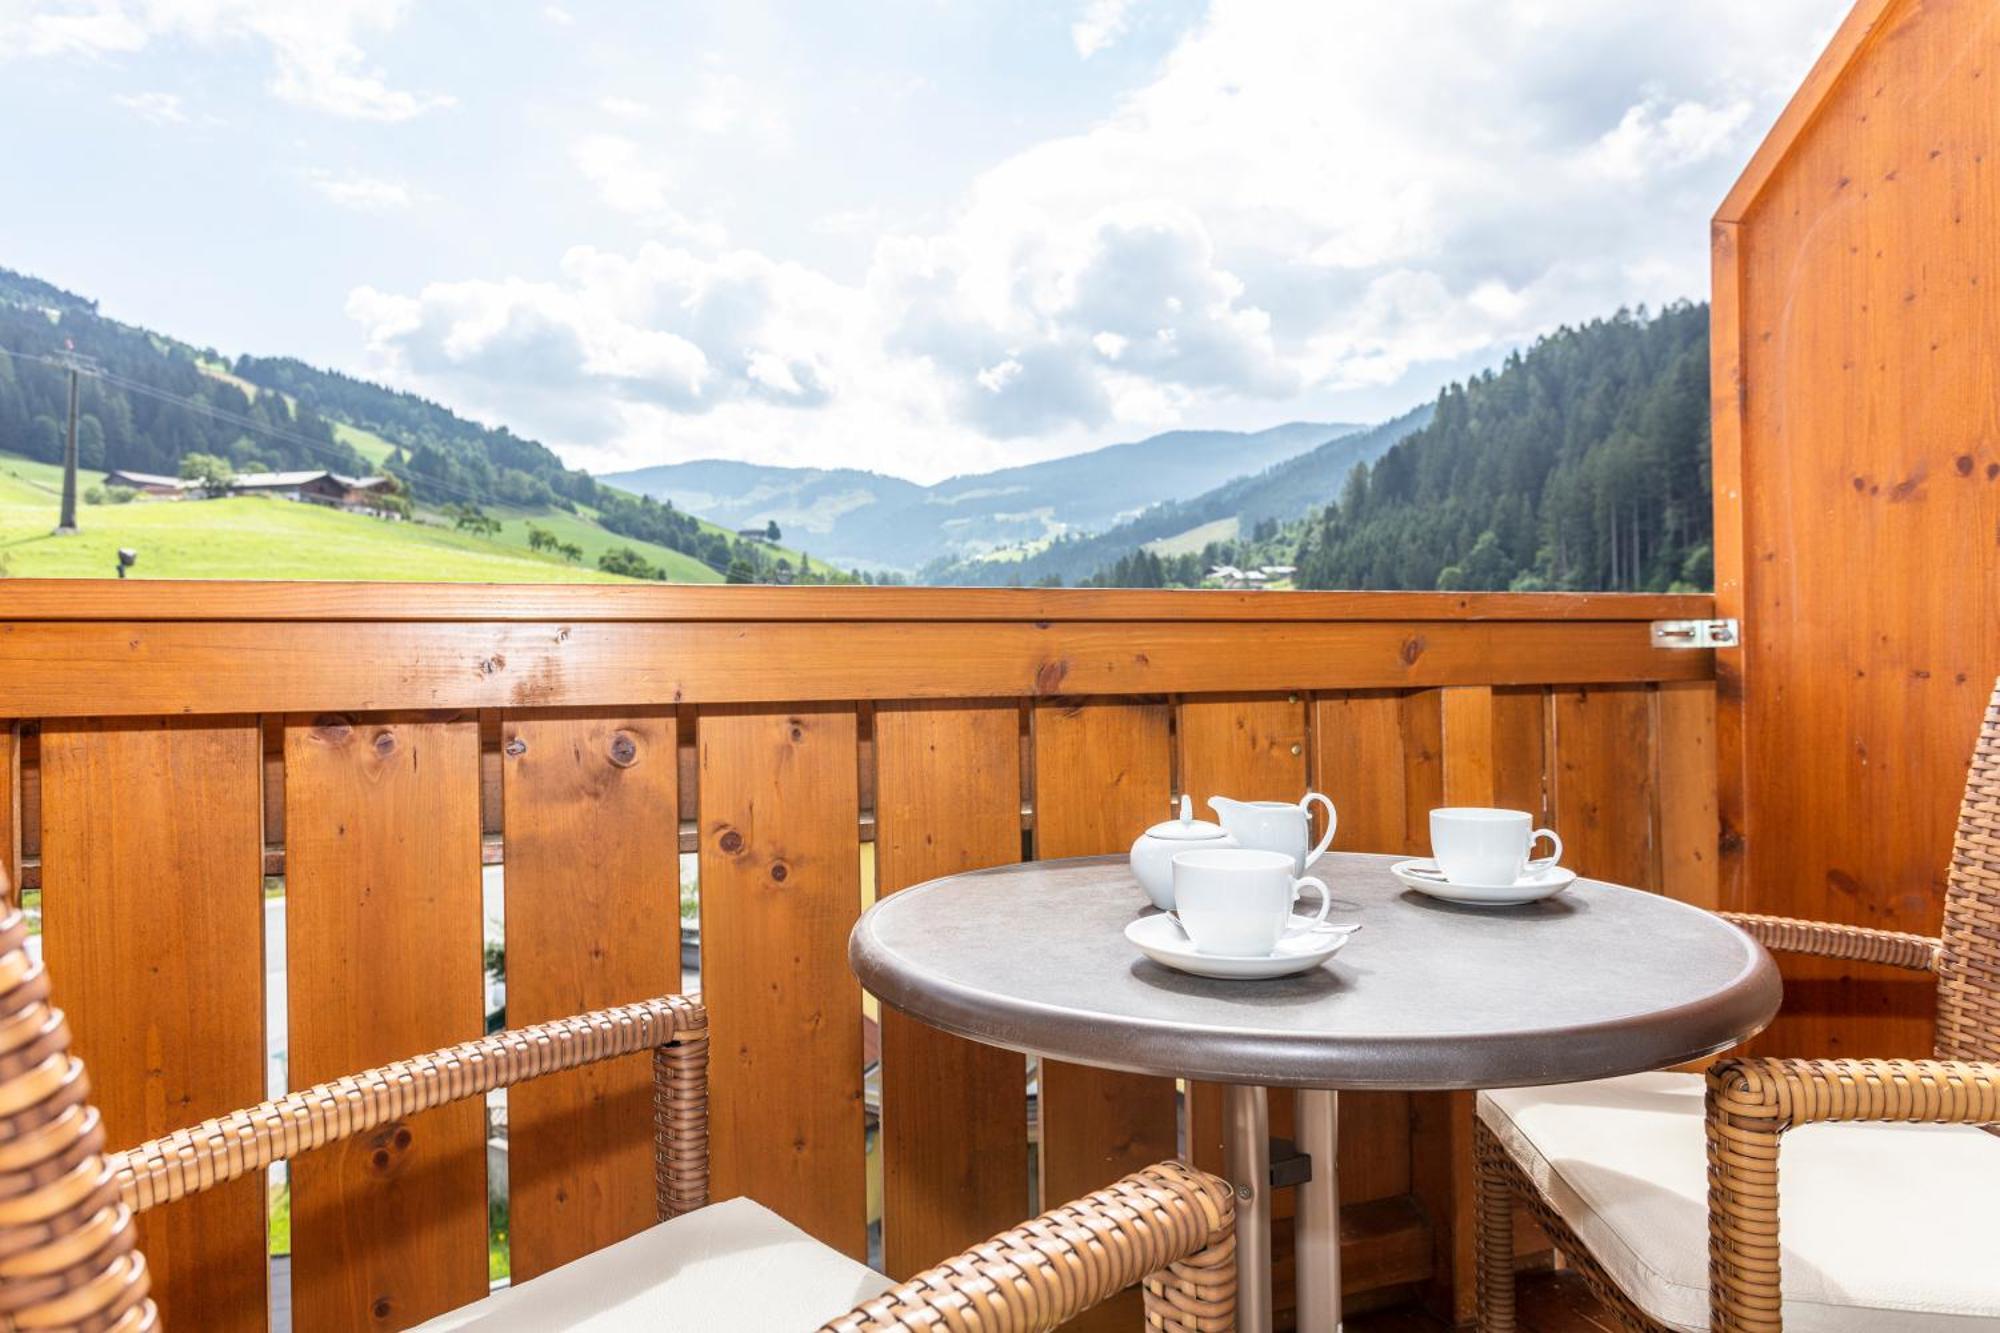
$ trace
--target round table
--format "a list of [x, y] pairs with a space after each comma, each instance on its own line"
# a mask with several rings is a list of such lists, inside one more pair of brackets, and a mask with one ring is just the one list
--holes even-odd
[[1584, 879], [1539, 904], [1496, 909], [1453, 906], [1406, 889], [1388, 873], [1391, 856], [1330, 853], [1312, 867], [1333, 888], [1333, 920], [1365, 927], [1324, 966], [1290, 979], [1234, 982], [1193, 977], [1151, 962], [1122, 937], [1127, 922], [1152, 910], [1121, 856], [1026, 863], [937, 879], [887, 896], [862, 916], [850, 937], [849, 962], [863, 985], [884, 1002], [932, 1026], [990, 1045], [1110, 1069], [1224, 1083], [1228, 1172], [1239, 1198], [1240, 1326], [1253, 1333], [1270, 1328], [1268, 1087], [1299, 1088], [1297, 1134], [1312, 1175], [1300, 1189], [1298, 1232], [1299, 1327], [1338, 1329], [1337, 1089], [1446, 1090], [1573, 1082], [1655, 1069], [1713, 1054], [1761, 1030], [1779, 1008], [1780, 978], [1767, 953], [1747, 935], [1711, 913], [1653, 894]]

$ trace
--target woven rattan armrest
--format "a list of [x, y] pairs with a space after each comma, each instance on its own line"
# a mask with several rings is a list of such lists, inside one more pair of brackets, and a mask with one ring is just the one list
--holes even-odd
[[819, 1333], [887, 1333], [891, 1330], [973, 1329], [1051, 1330], [1136, 1282], [1143, 1281], [1147, 1328], [1178, 1333], [1234, 1329], [1236, 1289], [1234, 1196], [1227, 1182], [1171, 1160], [1143, 1169], [1099, 1191], [1045, 1213], [920, 1274], [824, 1326]]
[[1803, 1124], [1837, 1121], [1991, 1124], [2000, 1121], [2000, 1064], [1944, 1061], [1763, 1059], [1718, 1060], [1707, 1076], [1707, 1132], [1709, 1171], [1711, 1329], [1718, 1333], [1764, 1333], [1781, 1328], [1778, 1211], [1778, 1151], [1781, 1134]]
[[655, 1051], [656, 1170], [662, 1217], [676, 1215], [706, 1202], [706, 1013], [697, 1001], [674, 996], [600, 1010], [559, 1021], [512, 1029], [312, 1087], [184, 1129], [106, 1157], [121, 1195], [136, 1213], [221, 1184], [321, 1146], [378, 1128], [435, 1107], [542, 1076], [650, 1049]]
[[1856, 926], [1765, 915], [1725, 912], [1719, 915], [1742, 929], [1770, 950], [1884, 964], [1916, 971], [1936, 971], [1941, 943], [1934, 937]]

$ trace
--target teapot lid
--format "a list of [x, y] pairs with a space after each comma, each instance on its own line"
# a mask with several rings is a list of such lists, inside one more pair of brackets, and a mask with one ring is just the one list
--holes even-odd
[[1211, 840], [1226, 836], [1224, 829], [1219, 824], [1193, 819], [1191, 798], [1184, 793], [1179, 799], [1179, 818], [1153, 825], [1146, 830], [1146, 836], [1163, 840], [1186, 841]]

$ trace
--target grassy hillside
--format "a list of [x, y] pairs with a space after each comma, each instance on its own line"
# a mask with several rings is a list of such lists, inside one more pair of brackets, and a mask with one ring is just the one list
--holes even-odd
[[[115, 573], [117, 548], [130, 547], [140, 552], [134, 576], [144, 578], [270, 578], [493, 582], [630, 582], [586, 564], [578, 566], [527, 553], [523, 548], [421, 523], [392, 523], [313, 505], [262, 497], [176, 502], [138, 500], [124, 505], [79, 505], [80, 534], [57, 538], [50, 533], [58, 517], [61, 472], [54, 466], [0, 454], [0, 572], [13, 577], [109, 577]], [[673, 577], [713, 583], [717, 577], [700, 566]], [[648, 555], [654, 559], [678, 554], [662, 550]]]
[[[583, 564], [595, 569], [598, 556], [618, 546], [630, 547], [667, 573], [668, 581], [693, 583], [720, 582], [722, 576], [694, 557], [655, 543], [617, 536], [592, 522], [553, 508], [498, 510], [503, 529], [491, 542], [529, 553], [528, 530], [531, 525], [553, 532], [560, 541], [577, 545], [584, 551]], [[335, 439], [351, 447], [373, 466], [380, 467], [395, 451], [396, 446], [374, 432], [339, 420], [328, 420]], [[202, 373], [225, 383], [245, 384], [224, 367], [204, 361], [198, 365]], [[797, 554], [771, 547], [774, 558], [787, 555], [796, 568]], [[29, 468], [46, 466], [22, 459]], [[287, 404], [296, 408], [295, 400], [284, 394]]]
[[522, 552], [529, 552], [528, 531], [531, 526], [551, 532], [560, 541], [577, 545], [584, 551], [583, 565], [595, 569], [599, 555], [616, 547], [630, 547], [666, 572], [669, 581], [687, 583], [712, 583], [722, 581], [722, 576], [692, 556], [659, 545], [618, 536], [581, 517], [554, 509], [543, 512], [497, 510], [492, 512], [501, 522], [501, 532], [494, 541]]

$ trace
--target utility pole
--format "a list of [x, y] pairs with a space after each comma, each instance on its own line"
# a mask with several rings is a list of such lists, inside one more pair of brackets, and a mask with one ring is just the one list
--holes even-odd
[[76, 518], [80, 376], [85, 370], [95, 370], [94, 359], [75, 353], [73, 341], [67, 339], [61, 360], [68, 370], [69, 380], [67, 432], [64, 455], [64, 474], [59, 523], [55, 535], [73, 534], [79, 531]]

